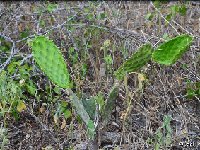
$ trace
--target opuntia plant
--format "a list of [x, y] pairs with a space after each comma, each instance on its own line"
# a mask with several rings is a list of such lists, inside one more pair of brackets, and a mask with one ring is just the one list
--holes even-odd
[[[94, 117], [84, 106], [88, 105], [87, 103], [91, 103], [90, 107], [95, 107], [97, 103], [93, 101], [87, 102], [86, 101], [82, 102], [70, 88], [70, 76], [68, 71], [63, 57], [57, 46], [50, 40], [44, 36], [38, 36], [32, 40], [29, 45], [32, 47], [33, 52], [33, 56], [36, 62], [44, 73], [46, 74], [53, 83], [62, 88], [68, 88], [65, 90], [69, 92], [71, 102], [76, 109], [76, 111], [80, 116], [87, 126], [90, 139], [93, 139], [98, 122], [94, 122]], [[128, 73], [139, 71], [145, 64], [153, 58], [152, 60], [160, 64], [169, 65], [176, 63], [177, 59], [181, 57], [191, 43], [193, 38], [188, 35], [181, 35], [164, 43], [155, 50], [153, 51], [151, 44], [146, 44], [140, 47], [139, 50], [134, 53], [128, 60], [123, 63], [115, 73], [116, 78], [120, 80]], [[102, 113], [102, 118], [106, 120], [109, 116], [113, 107], [116, 98], [118, 94], [119, 89], [119, 85], [115, 86], [111, 91], [106, 103], [104, 107], [104, 113]], [[93, 108], [93, 112], [97, 110]]]

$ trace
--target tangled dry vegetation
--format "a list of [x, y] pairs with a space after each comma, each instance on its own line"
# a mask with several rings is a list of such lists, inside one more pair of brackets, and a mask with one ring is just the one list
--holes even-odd
[[[133, 1], [116, 2], [112, 1], [102, 2], [57, 2], [53, 3], [45, 2], [0, 2], [0, 9], [0, 77], [0, 121], [0, 145], [2, 150], [26, 149], [33, 150], [41, 149], [48, 150], [69, 149], [84, 150], [93, 145], [93, 149], [120, 149], [124, 150], [172, 149], [176, 150], [200, 148], [200, 98], [198, 93], [200, 86], [200, 3], [190, 1], [185, 3], [177, 2], [140, 2]], [[64, 57], [74, 85], [72, 89], [79, 97], [86, 97], [95, 96], [104, 101], [113, 85], [114, 81], [113, 76], [114, 71], [142, 45], [149, 42], [155, 47], [166, 40], [182, 34], [188, 34], [194, 37], [194, 41], [187, 52], [173, 66], [165, 66], [157, 64], [151, 61], [138, 72], [127, 75], [120, 86], [119, 94], [112, 104], [111, 117], [106, 125], [100, 118], [95, 141], [91, 144], [87, 134], [87, 129], [80, 117], [76, 114], [76, 110], [71, 106], [69, 97], [64, 91], [53, 84], [39, 69], [32, 56], [32, 52], [26, 41], [38, 35], [49, 36], [60, 49]]]

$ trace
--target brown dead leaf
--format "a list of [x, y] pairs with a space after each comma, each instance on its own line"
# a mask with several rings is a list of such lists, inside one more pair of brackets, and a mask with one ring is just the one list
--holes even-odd
[[64, 129], [66, 126], [66, 121], [64, 117], [61, 125], [61, 129]]
[[57, 126], [58, 124], [58, 116], [56, 115], [54, 115], [54, 122]]
[[42, 113], [45, 111], [45, 107], [43, 106], [39, 108], [39, 112]]

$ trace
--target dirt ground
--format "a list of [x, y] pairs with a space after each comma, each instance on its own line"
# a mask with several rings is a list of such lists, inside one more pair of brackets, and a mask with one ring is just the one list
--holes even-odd
[[[100, 91], [107, 96], [114, 83], [113, 75], [102, 73], [104, 62], [103, 52], [99, 50], [105, 40], [109, 39], [114, 46], [109, 51], [113, 57], [112, 70], [115, 70], [142, 45], [148, 42], [156, 47], [164, 41], [164, 35], [168, 35], [169, 39], [181, 34], [188, 34], [194, 36], [194, 41], [187, 52], [172, 66], [162, 66], [151, 61], [139, 72], [145, 74], [146, 81], [142, 85], [142, 90], [137, 92], [140, 81], [136, 73], [131, 74], [127, 76], [127, 83], [121, 83], [119, 93], [114, 103], [111, 118], [106, 126], [101, 123], [101, 119], [98, 126], [97, 139], [98, 149], [133, 150], [148, 150], [155, 149], [155, 144], [150, 144], [150, 139], [154, 139], [155, 143], [156, 132], [163, 124], [165, 115], [171, 117], [170, 125], [171, 129], [171, 142], [169, 146], [162, 145], [160, 149], [182, 150], [183, 149], [196, 149], [200, 150], [200, 99], [199, 95], [192, 98], [186, 96], [187, 92], [188, 82], [193, 83], [200, 82], [200, 3], [196, 1], [190, 1], [185, 4], [187, 8], [186, 15], [182, 16], [178, 14], [174, 16], [171, 20], [167, 21], [165, 16], [171, 11], [171, 6], [183, 3], [176, 1], [167, 2], [161, 4], [160, 8], [156, 8], [154, 2], [132, 1], [115, 2], [113, 1], [95, 2], [93, 7], [90, 2], [62, 2], [60, 1], [56, 2], [57, 6], [53, 11], [48, 7], [49, 3], [41, 2], [27, 2], [23, 1], [19, 2], [0, 2], [0, 36], [16, 43], [15, 50], [10, 50], [6, 52], [0, 50], [0, 60], [1, 66], [5, 71], [7, 66], [15, 57], [30, 65], [35, 66], [31, 53], [31, 49], [27, 45], [26, 40], [38, 34], [45, 34], [49, 32], [49, 36], [60, 48], [65, 58], [69, 58], [68, 49], [72, 44], [78, 53], [79, 60], [75, 66], [70, 60], [66, 59], [70, 73], [77, 87], [72, 90], [94, 96]], [[43, 96], [38, 100], [32, 95], [25, 93], [27, 100], [25, 101], [26, 109], [19, 113], [18, 120], [10, 115], [6, 115], [6, 119], [1, 117], [1, 127], [6, 129], [8, 142], [4, 145], [3, 149], [14, 150], [65, 150], [69, 149], [82, 150], [88, 149], [88, 139], [85, 125], [77, 120], [75, 110], [69, 106], [69, 108], [72, 112], [72, 117], [64, 120], [62, 115], [57, 126], [54, 119], [54, 114], [57, 108], [57, 102], [45, 99], [49, 92], [45, 92], [45, 85], [55, 86], [48, 79], [38, 68], [33, 73], [38, 92], [41, 92]], [[83, 34], [86, 32], [85, 28], [91, 25], [106, 31], [96, 34], [93, 32], [89, 33], [92, 47], [85, 50], [88, 56], [85, 62], [89, 66], [87, 71], [86, 78], [82, 80], [77, 77], [79, 63], [82, 62], [84, 50], [81, 44], [88, 40]], [[102, 12], [106, 12], [107, 16], [106, 19], [88, 19], [86, 16], [91, 13], [97, 15]], [[68, 31], [65, 27], [67, 26], [70, 17], [75, 17], [73, 24], [75, 30]], [[61, 93], [59, 98], [69, 102], [69, 99], [65, 93]], [[180, 145], [180, 142], [193, 143], [185, 147]], [[24, 37], [20, 37], [23, 31], [24, 35], [28, 26], [28, 36]], [[149, 13], [154, 15], [151, 20], [146, 19]], [[131, 95], [128, 99], [126, 93], [127, 89]], [[91, 8], [88, 13], [85, 8]], [[41, 13], [45, 9], [49, 10]], [[10, 58], [12, 60], [5, 63]]]

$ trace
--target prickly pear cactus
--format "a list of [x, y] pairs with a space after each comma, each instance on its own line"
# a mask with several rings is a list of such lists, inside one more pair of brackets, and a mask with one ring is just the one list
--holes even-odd
[[69, 73], [67, 69], [66, 64], [62, 55], [57, 46], [50, 40], [44, 36], [37, 36], [36, 38], [31, 41], [31, 43], [29, 43], [32, 49], [34, 59], [41, 69], [49, 78], [52, 82], [59, 86], [63, 88], [68, 88], [70, 84], [70, 78]]
[[174, 64], [187, 50], [189, 46], [192, 42], [193, 38], [191, 36], [187, 35], [182, 35], [177, 37], [176, 37], [161, 45], [153, 52], [152, 57], [154, 61], [160, 64], [169, 65]]
[[136, 71], [145, 65], [151, 58], [152, 51], [153, 49], [151, 45], [150, 44], [146, 44], [141, 47], [140, 47], [138, 51], [132, 55], [129, 59], [122, 64], [115, 73], [116, 78], [120, 80], [123, 79], [124, 75], [127, 73], [133, 72]]

